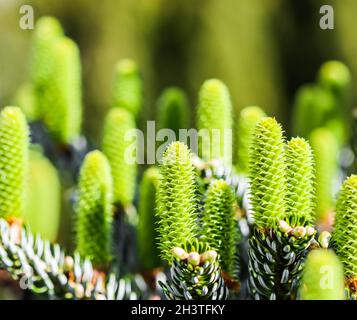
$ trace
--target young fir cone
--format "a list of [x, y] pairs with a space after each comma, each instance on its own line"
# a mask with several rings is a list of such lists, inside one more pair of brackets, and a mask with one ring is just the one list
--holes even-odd
[[190, 111], [187, 97], [184, 91], [178, 88], [174, 87], [170, 87], [163, 91], [163, 92], [159, 98], [157, 104], [158, 130], [163, 129], [170, 129], [174, 131], [176, 136], [176, 140], [179, 140], [179, 129], [187, 129], [189, 126], [189, 115]]
[[236, 160], [235, 158], [237, 172], [241, 174], [248, 175], [249, 171], [249, 162], [250, 158], [249, 153], [251, 142], [252, 144], [254, 130], [256, 125], [262, 118], [266, 116], [264, 112], [260, 107], [254, 106], [248, 106], [241, 111], [239, 115], [236, 136]]
[[0, 112], [0, 216], [8, 219], [13, 217], [18, 218], [23, 218], [26, 207], [26, 195], [28, 174], [29, 150], [29, 131], [25, 116], [18, 107], [7, 106]]
[[207, 191], [202, 220], [202, 239], [207, 242], [209, 246], [219, 254], [219, 262], [223, 272], [225, 272], [229, 278], [237, 279], [239, 268], [236, 252], [236, 244], [239, 238], [237, 222], [235, 215], [233, 206], [235, 200], [232, 188], [223, 180], [215, 180], [210, 186]]
[[308, 138], [312, 130], [325, 125], [332, 112], [333, 114], [335, 106], [334, 97], [330, 91], [315, 85], [308, 84], [301, 87], [297, 92], [295, 97], [293, 117], [293, 130], [295, 135], [301, 137]]
[[[253, 299], [291, 299], [295, 297], [301, 276], [301, 272], [307, 251], [316, 230], [307, 224], [314, 219], [307, 215], [312, 212], [313, 205], [311, 194], [306, 194], [297, 186], [301, 184], [312, 190], [313, 179], [305, 178], [304, 174], [311, 178], [312, 170], [311, 151], [307, 143], [303, 140], [290, 141], [286, 157], [283, 134], [280, 125], [272, 118], [266, 118], [257, 124], [252, 145], [252, 151], [250, 175], [251, 179], [251, 196], [255, 225], [249, 240], [250, 248], [248, 253], [250, 258], [249, 265], [250, 276], [249, 281], [249, 289]], [[299, 153], [299, 159], [302, 163], [298, 173], [292, 172], [298, 164], [292, 157], [294, 153]], [[307, 214], [297, 211], [303, 207], [306, 201]]]
[[340, 145], [344, 145], [349, 136], [349, 125], [348, 127], [350, 116], [350, 103], [351, 73], [347, 66], [341, 62], [332, 60], [323, 63], [318, 72], [318, 81], [321, 86], [332, 93], [334, 97], [334, 109], [330, 116], [330, 118], [326, 125], [335, 135]]
[[112, 107], [118, 107], [126, 109], [129, 112], [136, 118], [137, 118], [141, 110], [142, 104], [142, 83], [138, 67], [134, 61], [129, 59], [125, 59], [118, 62], [115, 68], [115, 72], [114, 76], [112, 92]]
[[228, 291], [221, 273], [219, 262], [219, 257], [216, 251], [211, 249], [208, 245], [197, 240], [192, 240], [179, 247], [174, 247], [172, 250], [173, 261], [170, 272], [171, 280], [166, 284], [159, 281], [167, 299], [172, 300], [225, 300], [228, 296]]
[[315, 158], [316, 191], [316, 212], [317, 216], [316, 218], [321, 229], [329, 230], [332, 224], [334, 207], [334, 194], [333, 189], [338, 167], [338, 156], [339, 152], [337, 140], [331, 132], [330, 130], [323, 128], [319, 128], [312, 131], [309, 141], [314, 152]]
[[292, 226], [313, 226], [315, 222], [315, 217], [314, 213], [315, 207], [315, 174], [312, 148], [306, 140], [302, 138], [293, 138], [287, 143], [286, 150], [287, 172], [287, 182], [286, 207], [289, 218], [289, 224]]
[[26, 118], [29, 122], [37, 120], [39, 117], [39, 111], [36, 102], [36, 93], [34, 87], [32, 83], [24, 83], [17, 91], [14, 98], [14, 105], [19, 106], [19, 107], [23, 112], [26, 116]]
[[159, 235], [158, 240], [161, 257], [170, 263], [173, 261], [172, 250], [175, 247], [179, 247], [187, 241], [194, 239], [197, 233], [197, 205], [194, 168], [191, 162], [191, 154], [189, 149], [184, 143], [178, 142], [173, 142], [164, 153], [162, 163], [160, 167], [160, 178], [157, 202], [157, 213], [158, 223], [157, 230]]
[[81, 72], [81, 67], [79, 51], [77, 45], [69, 38], [63, 37], [56, 40], [52, 45], [52, 62], [49, 82], [46, 86], [46, 90], [43, 95], [44, 103], [41, 112], [45, 124], [54, 139], [60, 143], [69, 144], [80, 135], [82, 116], [82, 111]]
[[157, 238], [158, 236], [156, 228], [157, 222], [157, 217], [155, 214], [157, 195], [159, 184], [159, 169], [155, 167], [151, 167], [145, 171], [140, 185], [139, 212], [139, 220], [137, 228], [137, 236], [138, 254], [140, 263], [145, 270], [150, 270], [159, 267], [161, 264], [157, 243]]
[[332, 245], [343, 264], [346, 279], [346, 283], [351, 299], [357, 299], [357, 175], [353, 174], [346, 179], [342, 186], [337, 202], [337, 209], [333, 233], [332, 234]]
[[[113, 180], [114, 196], [114, 203], [125, 207], [132, 204], [134, 197], [137, 171], [136, 160], [134, 150], [130, 155], [128, 150], [133, 144], [135, 138], [132, 134], [129, 140], [127, 136], [135, 129], [135, 121], [131, 113], [122, 108], [112, 108], [106, 117], [105, 122], [102, 143], [103, 151], [110, 163]], [[127, 159], [129, 155], [131, 158]]]
[[41, 103], [43, 91], [51, 80], [52, 74], [51, 76], [53, 61], [53, 43], [58, 39], [64, 36], [64, 32], [58, 20], [53, 17], [44, 16], [38, 19], [35, 27], [32, 47], [32, 51], [30, 65], [30, 71], [31, 81], [34, 85], [39, 102]]
[[224, 83], [217, 79], [211, 79], [204, 82], [200, 89], [197, 113], [197, 127], [201, 132], [203, 136], [199, 148], [199, 155], [206, 161], [221, 159], [225, 164], [230, 166], [232, 162], [232, 106], [228, 89]]
[[106, 268], [111, 259], [112, 241], [112, 218], [113, 214], [112, 203], [112, 181], [109, 163], [106, 157], [99, 151], [95, 150], [87, 154], [82, 165], [80, 172], [78, 190], [78, 201], [76, 205], [76, 249], [81, 256], [90, 260], [95, 268]]
[[34, 234], [40, 234], [42, 238], [54, 242], [57, 238], [60, 224], [61, 204], [61, 187], [58, 173], [50, 161], [44, 156], [40, 150], [30, 149], [29, 166], [29, 178], [27, 186], [27, 195], [28, 199], [24, 217], [24, 221]]
[[343, 266], [333, 251], [325, 249], [317, 249], [312, 251], [308, 254], [304, 268], [302, 282], [299, 289], [299, 295], [301, 300], [344, 300], [345, 295], [344, 292], [344, 281]]
[[351, 163], [349, 172], [357, 172], [357, 109], [356, 107], [353, 111], [352, 116], [353, 114], [352, 125], [352, 129], [350, 145], [351, 145], [351, 149], [353, 153], [354, 156], [352, 164]]

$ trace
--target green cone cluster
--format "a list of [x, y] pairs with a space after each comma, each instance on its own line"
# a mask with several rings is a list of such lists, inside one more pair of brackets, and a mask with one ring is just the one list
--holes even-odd
[[134, 61], [129, 59], [125, 59], [118, 62], [115, 68], [115, 72], [114, 77], [112, 93], [112, 107], [118, 107], [126, 109], [129, 112], [136, 118], [137, 118], [141, 110], [142, 104], [142, 84], [140, 75], [138, 67]]
[[314, 130], [311, 134], [309, 140], [315, 156], [316, 193], [316, 204], [317, 220], [326, 220], [328, 216], [334, 208], [334, 203], [333, 184], [337, 174], [338, 164], [338, 142], [332, 133], [328, 129], [322, 128]]
[[228, 296], [228, 291], [221, 274], [220, 267], [218, 262], [219, 258], [216, 251], [210, 249], [210, 247], [206, 244], [196, 240], [191, 242], [187, 241], [182, 246], [173, 248], [172, 255], [175, 257], [170, 270], [171, 279], [170, 283], [165, 283], [159, 282], [168, 300], [225, 300]]
[[87, 154], [82, 165], [80, 172], [78, 188], [78, 201], [76, 205], [76, 249], [82, 257], [90, 259], [94, 267], [98, 268], [102, 268], [107, 266], [111, 259], [112, 243], [112, 218], [113, 214], [112, 203], [112, 183], [109, 163], [105, 156], [101, 152], [96, 150]]
[[[206, 133], [199, 147], [199, 154], [203, 159], [208, 161], [216, 159], [222, 159], [226, 164], [231, 165], [232, 159], [232, 106], [230, 96], [228, 89], [224, 83], [217, 79], [211, 79], [204, 82], [200, 89], [198, 101], [197, 114], [197, 126], [198, 130], [206, 129]], [[230, 139], [227, 136], [226, 136], [228, 132]]]
[[144, 269], [149, 270], [160, 266], [160, 261], [157, 243], [157, 237], [158, 235], [156, 230], [157, 218], [155, 214], [158, 188], [160, 178], [159, 173], [159, 169], [155, 167], [151, 167], [144, 172], [140, 186], [139, 211], [139, 220], [137, 230], [138, 253], [140, 262]]
[[30, 150], [29, 171], [29, 179], [27, 187], [27, 193], [28, 199], [24, 218], [26, 225], [28, 225], [33, 233], [37, 234], [38, 233], [45, 239], [51, 241], [56, 241], [59, 229], [61, 208], [61, 187], [58, 173], [56, 169], [48, 159], [40, 151], [34, 149]]
[[112, 108], [109, 112], [105, 120], [102, 142], [102, 148], [104, 153], [108, 159], [110, 164], [113, 179], [114, 197], [114, 201], [116, 204], [120, 204], [124, 207], [131, 204], [134, 198], [136, 179], [137, 168], [135, 159], [136, 155], [134, 152], [136, 149], [130, 153], [130, 148], [134, 146], [135, 148], [135, 136], [133, 135], [135, 127], [135, 121], [131, 113], [122, 108]]
[[186, 145], [180, 142], [173, 142], [164, 153], [160, 170], [161, 176], [159, 186], [157, 215], [158, 215], [158, 229], [159, 236], [158, 240], [161, 257], [168, 262], [173, 262], [172, 250], [175, 247], [179, 247], [184, 243], [193, 239], [197, 233], [197, 203], [195, 189], [195, 174], [193, 165], [191, 163], [191, 155], [190, 151]]
[[7, 106], [0, 112], [0, 217], [10, 218], [12, 217], [23, 218], [26, 207], [26, 197], [28, 173], [29, 149], [29, 131], [25, 116], [18, 107]]
[[344, 266], [344, 270], [348, 285], [350, 286], [351, 291], [357, 298], [357, 217], [357, 175], [353, 174], [346, 179], [342, 186], [340, 193], [338, 197], [336, 214], [334, 228], [332, 235], [332, 245]]
[[345, 296], [344, 291], [344, 281], [343, 268], [341, 263], [333, 251], [324, 249], [317, 249], [312, 251], [307, 255], [306, 263], [304, 268], [303, 277], [299, 292], [301, 300], [344, 300]]
[[255, 130], [253, 142], [251, 146], [250, 188], [252, 208], [255, 222], [249, 241], [250, 246], [249, 253], [249, 290], [253, 299], [295, 299], [301, 276], [301, 272], [307, 251], [314, 237], [316, 231], [311, 225], [314, 220], [313, 214], [314, 204], [314, 178], [312, 152], [308, 143], [303, 138], [293, 138], [286, 145], [281, 127], [274, 118], [265, 118], [258, 123]]
[[178, 88], [174, 87], [170, 87], [163, 91], [157, 102], [157, 116], [158, 120], [157, 129], [170, 129], [174, 131], [176, 136], [176, 140], [179, 140], [179, 129], [187, 129], [189, 126], [189, 106], [187, 98], [185, 92]]
[[256, 106], [249, 106], [240, 111], [237, 128], [236, 133], [236, 155], [235, 159], [237, 172], [241, 174], [247, 175], [249, 172], [249, 165], [250, 157], [249, 153], [251, 144], [253, 139], [253, 135], [256, 124], [264, 117], [266, 116], [264, 112], [260, 107]]
[[220, 263], [222, 270], [232, 277], [237, 277], [237, 266], [235, 245], [238, 238], [238, 228], [233, 206], [235, 200], [232, 188], [223, 180], [217, 180], [212, 183], [208, 189], [204, 206], [204, 209], [202, 221], [203, 225], [202, 229], [203, 239], [208, 243], [210, 247], [218, 252], [220, 256]]

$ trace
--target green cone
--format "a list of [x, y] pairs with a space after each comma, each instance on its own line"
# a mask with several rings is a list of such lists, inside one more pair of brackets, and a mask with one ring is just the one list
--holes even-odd
[[241, 111], [239, 115], [236, 136], [237, 141], [236, 146], [236, 166], [237, 172], [243, 174], [247, 175], [249, 172], [249, 165], [250, 157], [249, 152], [251, 143], [252, 143], [254, 131], [256, 125], [265, 115], [264, 111], [260, 107], [254, 106], [250, 106], [245, 108]]
[[28, 174], [29, 156], [29, 131], [25, 117], [21, 110], [17, 107], [8, 106], [3, 109], [0, 114], [0, 217], [10, 218], [15, 217], [20, 218], [24, 216], [24, 212], [26, 208], [26, 195]]
[[357, 218], [357, 175], [353, 174], [346, 179], [342, 186], [338, 197], [336, 214], [334, 228], [332, 235], [332, 245], [344, 266], [344, 270], [348, 286], [349, 286], [351, 295], [357, 298]]
[[[206, 130], [207, 134], [204, 139], [202, 139], [199, 148], [199, 154], [203, 159], [208, 161], [216, 159], [223, 159], [224, 163], [228, 165], [232, 165], [232, 106], [228, 89], [224, 83], [217, 79], [211, 79], [204, 82], [200, 89], [198, 101], [197, 114], [197, 128], [200, 130]], [[215, 140], [219, 137], [219, 141]]]
[[176, 140], [179, 140], [179, 129], [189, 129], [189, 107], [187, 97], [185, 93], [181, 89], [174, 87], [170, 87], [163, 91], [158, 100], [157, 105], [157, 114], [158, 122], [157, 129], [170, 129], [174, 131], [176, 136]]
[[53, 52], [52, 54], [53, 64], [51, 68], [50, 79], [44, 94], [45, 103], [42, 107], [41, 114], [42, 112], [44, 122], [55, 140], [61, 143], [71, 143], [74, 139], [80, 135], [82, 117], [81, 86], [81, 66], [79, 52], [77, 45], [69, 38], [62, 37], [54, 42], [52, 48]]
[[157, 218], [155, 214], [160, 175], [159, 177], [159, 169], [155, 167], [151, 167], [145, 171], [140, 186], [139, 211], [139, 219], [137, 233], [138, 253], [141, 265], [148, 270], [160, 266], [161, 262], [159, 256], [157, 241], [157, 233], [156, 228], [157, 222]]
[[123, 59], [116, 64], [115, 70], [112, 93], [112, 107], [118, 107], [123, 108], [130, 112], [136, 119], [141, 111], [142, 103], [142, 84], [140, 75], [138, 67], [134, 61], [129, 59]]
[[[114, 198], [114, 202], [126, 206], [131, 205], [134, 198], [135, 188], [136, 182], [137, 166], [134, 159], [126, 159], [128, 148], [136, 142], [132, 139], [126, 139], [126, 134], [128, 134], [135, 129], [135, 121], [131, 113], [122, 108], [112, 108], [106, 116], [102, 141], [103, 151], [109, 161], [113, 178]], [[133, 153], [129, 155], [135, 156]]]
[[209, 245], [213, 249], [217, 251], [220, 256], [220, 264], [223, 271], [227, 273], [231, 277], [236, 278], [238, 271], [236, 261], [236, 243], [238, 236], [237, 220], [235, 219], [233, 206], [235, 200], [232, 188], [223, 180], [215, 180], [210, 186], [207, 192], [202, 221], [203, 225], [202, 232], [203, 238]]
[[307, 258], [303, 274], [303, 279], [300, 288], [300, 300], [344, 300], [344, 281], [343, 268], [341, 263], [337, 257], [332, 251], [324, 249], [317, 249], [310, 252]]
[[184, 243], [193, 239], [197, 234], [197, 204], [195, 182], [195, 174], [193, 165], [191, 163], [191, 154], [186, 145], [180, 142], [174, 142], [168, 147], [163, 156], [163, 160], [160, 169], [161, 176], [159, 186], [157, 216], [158, 214], [158, 227], [157, 229], [159, 236], [158, 240], [161, 257], [168, 262], [172, 262], [172, 256], [171, 252], [174, 247], [179, 247]]
[[317, 216], [317, 220], [321, 221], [325, 221], [334, 209], [334, 203], [333, 184], [337, 174], [338, 162], [338, 144], [336, 139], [332, 133], [327, 129], [323, 128], [319, 128], [312, 132], [309, 140], [315, 156], [316, 193]]
[[28, 197], [28, 206], [26, 207], [24, 219], [26, 223], [34, 234], [38, 233], [45, 239], [53, 242], [57, 239], [57, 235], [59, 230], [60, 220], [61, 189], [59, 177], [56, 169], [48, 159], [44, 157], [40, 151], [34, 150], [30, 150], [29, 175], [29, 179], [27, 191]]
[[80, 171], [78, 190], [78, 201], [76, 205], [76, 249], [82, 257], [90, 259], [96, 268], [102, 268], [107, 266], [111, 259], [112, 243], [112, 218], [113, 214], [112, 203], [112, 183], [109, 164], [107, 158], [98, 150], [87, 153]]

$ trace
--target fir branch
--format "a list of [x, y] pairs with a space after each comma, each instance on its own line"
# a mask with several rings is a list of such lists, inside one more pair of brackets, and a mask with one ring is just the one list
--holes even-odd
[[[232, 134], [232, 106], [228, 89], [224, 83], [217, 79], [211, 79], [204, 82], [200, 89], [197, 113], [197, 127], [200, 131], [205, 128], [207, 135], [203, 135], [199, 149], [200, 156], [205, 160], [223, 159], [224, 163], [227, 165], [232, 165], [232, 143], [231, 139], [228, 139], [227, 133]], [[216, 140], [217, 135], [219, 135], [219, 141]]]
[[[134, 197], [136, 181], [137, 168], [135, 159], [127, 159], [128, 154], [125, 154], [133, 144], [132, 140], [126, 138], [126, 134], [135, 129], [135, 121], [131, 113], [122, 108], [112, 108], [106, 117], [105, 122], [102, 143], [103, 152], [107, 157], [110, 163], [113, 180], [114, 202], [125, 207], [131, 205]], [[135, 154], [129, 155], [135, 157]], [[131, 136], [133, 140], [135, 137]]]
[[159, 236], [158, 240], [161, 257], [166, 261], [171, 262], [173, 258], [171, 252], [174, 247], [179, 247], [184, 243], [193, 239], [197, 234], [197, 203], [195, 185], [195, 175], [193, 166], [191, 162], [191, 154], [186, 145], [180, 142], [173, 142], [167, 149], [164, 154], [162, 164], [160, 167], [160, 172], [161, 176], [159, 186], [157, 216], [158, 214], [158, 232]]
[[112, 237], [112, 219], [113, 215], [112, 200], [112, 183], [109, 163], [104, 155], [99, 151], [92, 151], [86, 155], [80, 173], [78, 190], [78, 202], [76, 206], [76, 212], [77, 216], [76, 225], [76, 249], [80, 255], [90, 260], [96, 268], [102, 268], [107, 266], [111, 259], [111, 255], [112, 245], [111, 241]]
[[134, 118], [137, 118], [141, 110], [142, 104], [142, 85], [141, 78], [139, 72], [138, 67], [134, 61], [129, 59], [125, 59], [118, 62], [115, 68], [114, 78], [112, 92], [112, 107], [118, 107], [123, 108], [132, 114]]
[[311, 251], [308, 255], [304, 269], [302, 281], [299, 292], [301, 300], [344, 300], [344, 281], [343, 268], [341, 263], [333, 251], [324, 249], [317, 249]]
[[5, 107], [0, 114], [0, 217], [16, 217], [18, 218], [23, 217], [26, 207], [26, 193], [28, 172], [29, 150], [29, 130], [26, 121], [25, 116], [18, 107]]
[[293, 228], [283, 221], [280, 221], [278, 230], [269, 229], [265, 233], [255, 227], [249, 239], [250, 248], [248, 252], [249, 256], [249, 271], [250, 275], [249, 282], [249, 290], [252, 297], [256, 300], [266, 299], [273, 300], [284, 300], [295, 299], [300, 282], [304, 261], [314, 237], [316, 230], [310, 226], [306, 228], [301, 226]]
[[240, 112], [238, 120], [236, 135], [236, 160], [235, 158], [237, 172], [241, 174], [247, 175], [249, 172], [249, 167], [250, 157], [249, 152], [251, 144], [253, 140], [254, 129], [256, 125], [265, 115], [264, 111], [260, 107], [254, 106], [250, 106], [245, 108]]
[[166, 283], [159, 282], [166, 296], [170, 300], [225, 300], [228, 296], [228, 291], [221, 273], [220, 267], [218, 262], [219, 258], [216, 251], [210, 249], [207, 244], [195, 240], [186, 242], [182, 246], [173, 248], [172, 253], [174, 259], [170, 270], [171, 278], [170, 283]]
[[20, 224], [14, 223], [10, 224], [3, 219], [0, 219], [0, 268], [8, 271], [15, 280], [21, 281], [27, 285], [27, 288], [36, 294], [53, 299], [96, 299], [101, 300], [105, 299], [112, 300], [138, 299], [145, 298], [147, 288], [142, 278], [138, 275], [119, 278], [113, 274], [105, 275], [95, 270], [89, 260], [84, 260], [77, 254], [73, 257], [65, 255], [64, 251], [56, 244], [52, 245], [47, 241], [43, 241], [40, 236], [35, 237], [25, 228], [21, 228]]

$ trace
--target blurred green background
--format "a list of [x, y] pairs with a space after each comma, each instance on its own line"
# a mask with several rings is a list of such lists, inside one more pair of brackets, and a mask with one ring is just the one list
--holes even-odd
[[[326, 60], [339, 59], [350, 67], [354, 79], [357, 72], [357, 0], [336, 1], [300, 0], [192, 0], [105, 0], [101, 1], [73, 0], [41, 1], [0, 0], [0, 106], [10, 104], [16, 89], [26, 80], [32, 30], [22, 30], [19, 26], [19, 9], [22, 4], [33, 5], [36, 19], [44, 15], [53, 15], [61, 21], [67, 35], [76, 41], [80, 47], [83, 67], [84, 133], [96, 143], [99, 138], [98, 133], [102, 127], [102, 120], [108, 108], [114, 65], [119, 59], [129, 57], [137, 61], [143, 73], [145, 102], [142, 120], [154, 119], [155, 101], [162, 90], [167, 86], [176, 85], [185, 89], [189, 95], [191, 107], [195, 107], [197, 100], [197, 91], [204, 80], [211, 77], [219, 77], [229, 86], [236, 111], [247, 105], [258, 104], [269, 114], [274, 115], [289, 131], [291, 111], [294, 94], [301, 84], [314, 81], [318, 67]], [[321, 30], [319, 26], [319, 7], [324, 4], [333, 5], [335, 16], [335, 30]]]

